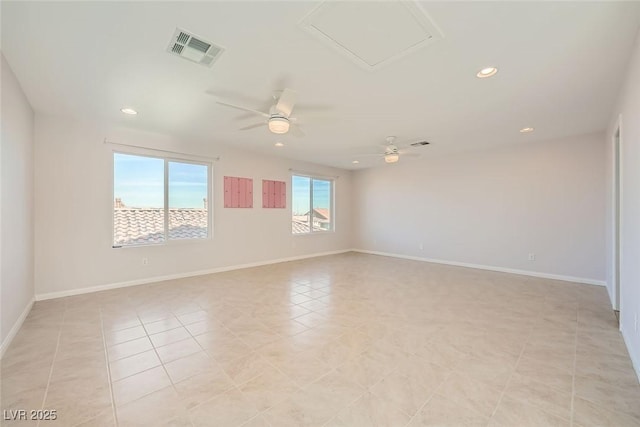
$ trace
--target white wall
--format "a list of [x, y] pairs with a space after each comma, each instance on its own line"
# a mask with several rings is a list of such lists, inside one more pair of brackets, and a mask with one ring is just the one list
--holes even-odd
[[[446, 154], [423, 149], [423, 158], [402, 160], [396, 164], [354, 173], [355, 216], [354, 246], [359, 249], [391, 253], [445, 261], [519, 270], [570, 277], [603, 284], [605, 277], [605, 159], [605, 149], [602, 133], [537, 143], [519, 144], [487, 150]], [[535, 261], [528, 261], [528, 253], [535, 253]]]
[[[640, 33], [630, 60], [627, 76], [621, 88], [618, 101], [613, 111], [609, 128], [605, 136], [609, 161], [607, 177], [608, 200], [612, 200], [613, 176], [613, 136], [619, 117], [621, 120], [622, 173], [621, 180], [622, 193], [621, 204], [621, 287], [620, 310], [621, 316], [620, 327], [636, 370], [640, 379], [640, 324], [636, 329], [636, 318], [640, 316]], [[611, 205], [608, 213], [607, 254], [608, 285], [613, 299], [613, 243], [612, 212]]]
[[[118, 130], [99, 125], [37, 114], [35, 127], [36, 199], [36, 254], [35, 269], [36, 293], [39, 297], [79, 289], [147, 279], [310, 254], [350, 249], [351, 240], [351, 172], [226, 148], [213, 142], [190, 142], [161, 135], [122, 129]], [[220, 161], [213, 163], [214, 191], [214, 235], [213, 240], [116, 249], [112, 248], [112, 146], [103, 144], [105, 137], [110, 141], [212, 157], [221, 155]], [[339, 176], [336, 182], [336, 232], [323, 235], [291, 236], [290, 209], [263, 209], [261, 201], [261, 179], [286, 180], [290, 207], [290, 168], [331, 176]], [[254, 181], [254, 209], [223, 209], [223, 176], [253, 177]], [[150, 264], [143, 266], [141, 260], [146, 256]]]
[[0, 204], [0, 281], [0, 336], [1, 340], [0, 355], [4, 351], [23, 320], [23, 316], [33, 300], [34, 294], [33, 261], [34, 257], [33, 228], [33, 188], [34, 184], [33, 137], [34, 114], [16, 78], [4, 57], [1, 53], [1, 113], [0, 184], [1, 190]]

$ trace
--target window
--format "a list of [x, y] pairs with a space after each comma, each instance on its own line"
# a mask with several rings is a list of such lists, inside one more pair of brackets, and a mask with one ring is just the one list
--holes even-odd
[[333, 215], [333, 180], [317, 178], [307, 176], [293, 175], [292, 180], [292, 234], [299, 234], [332, 231], [334, 222]]
[[168, 240], [191, 239], [206, 239], [209, 235], [209, 186], [210, 164], [157, 157], [136, 155], [114, 152], [114, 182], [113, 243], [114, 247], [137, 245], [160, 244]]

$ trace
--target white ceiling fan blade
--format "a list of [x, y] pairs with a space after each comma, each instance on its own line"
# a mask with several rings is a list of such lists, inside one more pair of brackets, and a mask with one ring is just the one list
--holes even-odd
[[400, 155], [404, 157], [404, 156], [409, 157], [418, 157], [422, 156], [418, 153], [408, 152], [400, 151], [399, 154]]
[[310, 113], [325, 113], [334, 110], [333, 106], [322, 104], [296, 104], [296, 110], [298, 113], [303, 112], [307, 115]]
[[292, 112], [297, 99], [297, 92], [290, 89], [284, 89], [278, 100], [276, 106], [276, 110], [288, 118]]
[[290, 126], [290, 130], [293, 135], [297, 137], [302, 137], [306, 136], [305, 134], [296, 123], [291, 123]]
[[270, 115], [264, 112], [259, 111], [244, 107], [219, 101], [216, 101], [218, 104], [229, 107], [244, 111], [246, 111], [254, 113], [266, 118], [270, 118]]
[[264, 127], [265, 125], [265, 123], [258, 123], [256, 124], [255, 124], [243, 127], [244, 128], [239, 128], [239, 130], [248, 130], [260, 127]]
[[352, 156], [352, 157], [356, 158], [365, 157], [383, 157], [386, 155], [384, 154], [373, 154], [370, 153], [366, 154], [360, 154]]

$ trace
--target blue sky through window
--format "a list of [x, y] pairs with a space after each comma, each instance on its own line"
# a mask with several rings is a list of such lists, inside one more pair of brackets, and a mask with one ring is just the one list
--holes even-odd
[[[164, 159], [124, 154], [114, 152], [114, 198], [120, 198], [126, 207], [133, 207], [160, 208], [164, 207]], [[204, 204], [203, 199], [207, 197], [207, 166], [203, 165], [175, 162], [169, 162], [169, 201], [170, 207], [183, 208], [202, 208]]]
[[204, 199], [207, 198], [207, 166], [196, 164], [173, 162], [169, 162], [169, 208], [204, 208]]
[[[309, 177], [297, 176], [293, 176], [292, 183], [293, 190], [292, 197], [293, 215], [303, 215], [309, 211], [310, 203], [310, 186], [311, 180]], [[315, 179], [313, 182], [313, 194], [314, 208], [330, 208], [331, 186], [331, 182], [327, 180], [319, 180]]]

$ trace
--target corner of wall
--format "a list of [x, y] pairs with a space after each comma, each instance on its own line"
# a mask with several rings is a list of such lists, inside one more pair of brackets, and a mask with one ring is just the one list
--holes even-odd
[[10, 330], [0, 345], [0, 360], [3, 358], [6, 351], [25, 321], [35, 302], [35, 295], [25, 307], [23, 311]]
[[0, 251], [0, 299], [2, 303], [0, 311], [2, 328], [0, 332], [0, 357], [6, 350], [27, 316], [33, 304], [35, 295], [34, 280], [34, 112], [13, 70], [2, 52], [0, 52], [1, 85], [2, 89], [0, 128], [2, 135], [2, 152], [0, 164], [0, 192], [2, 202], [11, 201], [11, 209], [7, 209], [6, 203], [1, 207], [0, 222], [0, 249], [5, 249]]

